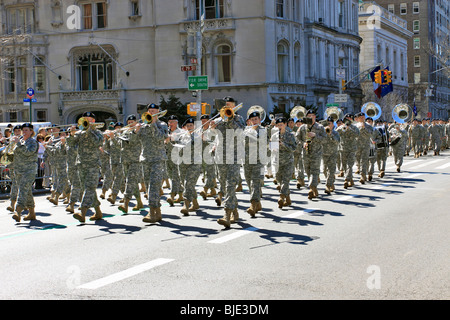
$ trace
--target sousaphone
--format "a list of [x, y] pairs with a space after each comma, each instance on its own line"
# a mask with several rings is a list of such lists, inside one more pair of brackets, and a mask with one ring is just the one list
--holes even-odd
[[381, 106], [374, 102], [367, 102], [362, 106], [361, 110], [365, 115], [367, 119], [369, 117], [372, 118], [374, 122], [375, 121], [380, 118], [382, 114], [382, 111]]
[[395, 122], [402, 124], [409, 121], [412, 117], [412, 111], [411, 107], [407, 104], [406, 103], [402, 103], [395, 106], [392, 112], [392, 117]]

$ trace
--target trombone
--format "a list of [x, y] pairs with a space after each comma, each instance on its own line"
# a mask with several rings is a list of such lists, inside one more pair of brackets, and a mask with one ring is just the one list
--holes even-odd
[[80, 129], [80, 130], [84, 131], [88, 129], [93, 129], [91, 128], [98, 129], [102, 128], [106, 125], [103, 123], [90, 123], [87, 118], [83, 117], [79, 119], [77, 124]]
[[148, 124], [153, 122], [154, 117], [156, 117], [158, 119], [161, 117], [165, 116], [167, 114], [167, 110], [163, 110], [165, 111], [162, 111], [153, 115], [148, 112], [143, 113], [141, 118], [143, 122], [143, 123]]

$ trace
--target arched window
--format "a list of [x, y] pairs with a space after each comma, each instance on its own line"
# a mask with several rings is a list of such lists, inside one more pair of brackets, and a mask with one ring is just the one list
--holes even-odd
[[231, 46], [227, 44], [221, 44], [216, 47], [215, 56], [216, 74], [216, 78], [217, 82], [231, 82], [232, 72], [231, 74], [232, 69], [232, 65]]
[[114, 79], [114, 62], [106, 53], [94, 50], [98, 52], [83, 52], [82, 49], [80, 53], [76, 52], [74, 55], [75, 69], [75, 90], [104, 90], [113, 89]]
[[288, 49], [287, 45], [283, 43], [279, 43], [277, 47], [277, 56], [278, 78], [278, 82], [287, 82], [288, 80], [288, 64], [289, 58]]

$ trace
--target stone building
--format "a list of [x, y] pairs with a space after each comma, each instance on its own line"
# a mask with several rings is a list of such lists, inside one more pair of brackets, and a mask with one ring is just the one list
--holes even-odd
[[[340, 85], [334, 71], [340, 65], [345, 68], [348, 79], [359, 73], [358, 0], [202, 0], [129, 0], [117, 1], [95, 0], [1, 0], [0, 5], [0, 40], [2, 44], [0, 51], [2, 81], [0, 85], [0, 122], [28, 121], [28, 108], [23, 106], [27, 87], [34, 87], [36, 102], [32, 104], [32, 117], [34, 121], [50, 121], [56, 123], [75, 123], [84, 111], [94, 111], [101, 120], [113, 119], [122, 120], [129, 114], [138, 113], [138, 104], [158, 103], [161, 97], [176, 96], [184, 103], [196, 101], [188, 89], [188, 76], [195, 75], [195, 71], [181, 72], [181, 66], [190, 64], [196, 49], [194, 33], [200, 26], [200, 5], [204, 3], [205, 19], [202, 46], [201, 72], [208, 76], [209, 89], [202, 92], [202, 100], [212, 105], [215, 99], [230, 95], [245, 105], [242, 114], [252, 105], [261, 105], [270, 112], [275, 106], [288, 110], [301, 103], [318, 106], [320, 114], [328, 103], [332, 103]], [[349, 87], [349, 101], [344, 107], [350, 111], [360, 108], [361, 89]]]

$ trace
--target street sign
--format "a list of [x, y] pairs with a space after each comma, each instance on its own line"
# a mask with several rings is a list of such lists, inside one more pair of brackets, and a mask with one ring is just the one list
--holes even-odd
[[27, 98], [23, 99], [24, 104], [26, 102], [30, 102], [30, 101], [34, 103], [37, 102], [37, 99], [30, 99]]
[[198, 64], [198, 59], [196, 58], [190, 58], [190, 63], [194, 65]]
[[189, 84], [188, 85], [188, 89], [192, 91], [199, 90], [208, 90], [208, 76], [189, 76], [188, 79]]
[[346, 75], [346, 70], [341, 68], [340, 69], [336, 69], [336, 78], [339, 79], [345, 79]]
[[197, 69], [198, 68], [194, 65], [183, 65], [182, 67], [181, 65], [181, 70], [182, 72], [191, 71], [196, 71]]
[[348, 100], [348, 95], [346, 94], [335, 94], [334, 97], [334, 102], [337, 103], [346, 103]]
[[35, 94], [34, 89], [30, 88], [28, 88], [27, 91], [27, 96], [30, 98], [32, 98], [34, 95]]

